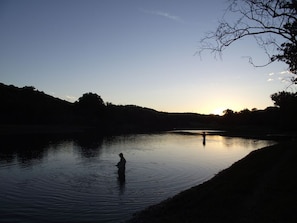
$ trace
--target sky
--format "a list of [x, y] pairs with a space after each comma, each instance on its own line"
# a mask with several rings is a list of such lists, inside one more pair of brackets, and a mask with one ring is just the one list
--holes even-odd
[[220, 114], [226, 109], [237, 111], [256, 108], [263, 109], [273, 105], [271, 94], [285, 90], [289, 85], [286, 72], [287, 64], [277, 63], [261, 68], [256, 68], [249, 63], [247, 57], [252, 56], [255, 62], [261, 64], [267, 61], [266, 55], [252, 39], [240, 40], [225, 50], [221, 58], [216, 58], [209, 52], [198, 53], [201, 39], [209, 32], [215, 30], [228, 5], [227, 1], [220, 0], [56, 0], [0, 0], [0, 82], [18, 87], [31, 86], [50, 95], [73, 102], [87, 92], [97, 93], [104, 101], [119, 105], [131, 104], [166, 112], [193, 112], [203, 114]]

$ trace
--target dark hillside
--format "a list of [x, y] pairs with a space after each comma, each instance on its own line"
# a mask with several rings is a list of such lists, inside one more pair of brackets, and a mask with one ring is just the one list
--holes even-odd
[[160, 112], [149, 108], [145, 108], [134, 105], [114, 105], [111, 103], [105, 103], [98, 94], [90, 93], [86, 93], [74, 103], [72, 103], [53, 97], [35, 89], [34, 87], [27, 87], [20, 88], [10, 85], [10, 86], [0, 83], [0, 100], [1, 104], [0, 117], [0, 132], [5, 132], [8, 125], [11, 133], [16, 126], [29, 126], [32, 130], [32, 126], [39, 126], [39, 128], [52, 128], [51, 132], [56, 131], [55, 129], [63, 127], [64, 131], [93, 131], [103, 134], [142, 133], [146, 132], [159, 131], [178, 129], [222, 129], [232, 131], [237, 133], [250, 131], [253, 135], [257, 131], [261, 131], [265, 134], [277, 131], [285, 126], [281, 122], [282, 117], [279, 107], [270, 107], [263, 110], [251, 110], [245, 109], [239, 112], [235, 112], [228, 110], [223, 116], [211, 115], [203, 115], [195, 113], [176, 113]]
[[33, 87], [26, 87], [20, 88], [12, 86], [13, 85], [8, 86], [0, 83], [0, 91], [1, 111], [0, 124], [46, 124], [67, 123], [71, 122], [72, 104], [66, 101], [56, 98], [55, 98], [37, 90]]
[[43, 126], [47, 128], [54, 125], [68, 129], [67, 131], [71, 131], [79, 129], [83, 131], [87, 129], [105, 134], [137, 133], [142, 132], [162, 131], [180, 128], [202, 128], [219, 123], [219, 117], [215, 116], [209, 116], [192, 113], [173, 113], [159, 112], [155, 110], [134, 105], [114, 105], [111, 103], [104, 103], [100, 96], [92, 93], [86, 93], [74, 103], [68, 102], [51, 96], [37, 90], [33, 87], [27, 87], [19, 88], [11, 85], [9, 86], [0, 83], [0, 102], [1, 100], [0, 123], [2, 126], [2, 132], [6, 132], [3, 126], [26, 126], [30, 126], [30, 132], [33, 126]]

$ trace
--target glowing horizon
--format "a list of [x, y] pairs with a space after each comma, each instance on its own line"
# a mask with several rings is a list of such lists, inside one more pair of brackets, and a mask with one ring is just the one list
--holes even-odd
[[217, 28], [217, 19], [221, 17], [227, 5], [224, 1], [217, 0], [207, 1], [160, 1], [154, 0], [146, 2], [133, 0], [112, 2], [108, 1], [90, 1], [86, 2], [75, 0], [58, 3], [54, 1], [42, 2], [31, 0], [16, 3], [4, 0], [0, 23], [2, 34], [0, 38], [0, 82], [18, 87], [32, 86], [41, 91], [59, 98], [74, 101], [87, 92], [92, 92], [101, 96], [104, 101], [123, 105], [132, 104], [167, 112], [193, 112], [203, 114], [221, 114], [223, 109], [227, 108], [237, 111], [255, 108], [261, 109], [274, 105], [269, 96], [288, 87], [286, 67], [283, 63], [277, 63], [261, 68], [256, 68], [249, 64], [246, 56], [256, 57], [261, 65], [265, 61], [265, 53], [251, 40], [244, 40], [231, 46], [225, 51], [221, 60], [216, 60], [212, 55], [205, 53], [200, 57], [196, 53], [199, 46], [199, 41], [206, 33]]

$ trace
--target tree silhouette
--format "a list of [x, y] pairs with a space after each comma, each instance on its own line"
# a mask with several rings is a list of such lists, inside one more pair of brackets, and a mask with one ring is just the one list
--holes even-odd
[[292, 129], [296, 127], [297, 122], [295, 117], [297, 112], [297, 93], [293, 93], [287, 92], [281, 91], [283, 92], [274, 93], [276, 94], [271, 95], [271, 99], [273, 100], [275, 105], [280, 108], [281, 114], [281, 125], [284, 127]]
[[[204, 50], [210, 50], [216, 54], [221, 54], [223, 50], [238, 40], [247, 37], [254, 37], [259, 45], [268, 56], [268, 62], [262, 66], [264, 66], [276, 61], [281, 61], [286, 63], [289, 69], [294, 75], [291, 80], [293, 84], [297, 84], [297, 41], [296, 37], [297, 33], [297, 0], [232, 0], [223, 18], [219, 23], [218, 27], [215, 31], [208, 34], [201, 41], [201, 46], [200, 53]], [[234, 18], [234, 15], [238, 16], [237, 20], [228, 23], [225, 18], [231, 13]], [[252, 60], [250, 57], [250, 62], [254, 65]], [[274, 54], [275, 50], [279, 53]]]
[[283, 92], [279, 92], [272, 95], [271, 94], [271, 98], [274, 102], [274, 104], [282, 109], [288, 107], [288, 106], [292, 106], [297, 105], [297, 93], [284, 92], [283, 90]]
[[84, 121], [96, 123], [98, 121], [103, 119], [105, 109], [105, 105], [104, 102], [100, 96], [94, 93], [84, 93], [75, 103], [75, 107], [81, 117]]
[[100, 96], [94, 93], [86, 93], [81, 96], [76, 103], [79, 107], [84, 109], [91, 110], [98, 110], [102, 109], [105, 105], [104, 106], [104, 102]]

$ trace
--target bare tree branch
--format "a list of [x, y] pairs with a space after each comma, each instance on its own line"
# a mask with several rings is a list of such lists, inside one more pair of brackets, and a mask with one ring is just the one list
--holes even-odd
[[[291, 72], [297, 76], [297, 39], [297, 0], [229, 0], [230, 3], [216, 30], [207, 34], [201, 41], [201, 46], [199, 50], [199, 54], [206, 50], [208, 50], [215, 55], [221, 55], [224, 50], [238, 40], [248, 37], [254, 37], [258, 45], [262, 48], [269, 59], [267, 64], [261, 65], [259, 66], [265, 66], [277, 60], [287, 63]], [[231, 22], [226, 19], [231, 13], [232, 17], [237, 16], [237, 20]], [[255, 65], [251, 57], [249, 60], [251, 64]], [[293, 83], [297, 83], [297, 77], [293, 81]]]

